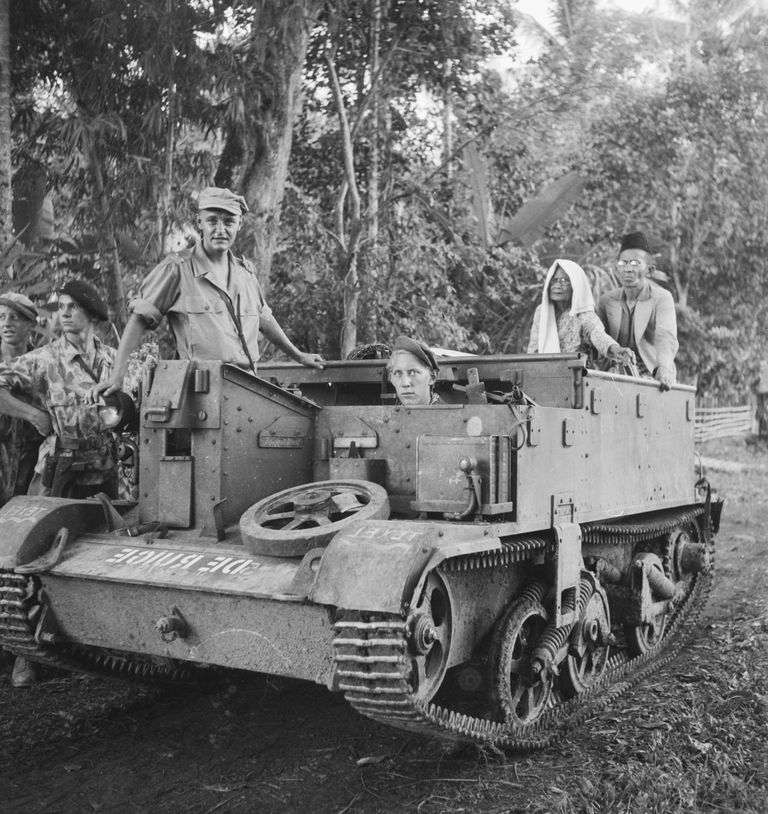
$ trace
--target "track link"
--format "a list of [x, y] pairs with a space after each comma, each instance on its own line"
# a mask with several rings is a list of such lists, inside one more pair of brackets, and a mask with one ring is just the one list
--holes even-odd
[[161, 659], [142, 658], [131, 654], [82, 646], [69, 642], [48, 643], [37, 636], [37, 622], [43, 610], [43, 605], [35, 576], [17, 574], [9, 569], [0, 569], [0, 647], [14, 654], [38, 663], [60, 669], [95, 675], [103, 675], [152, 682], [172, 682], [189, 681], [193, 674], [193, 669], [177, 662]]

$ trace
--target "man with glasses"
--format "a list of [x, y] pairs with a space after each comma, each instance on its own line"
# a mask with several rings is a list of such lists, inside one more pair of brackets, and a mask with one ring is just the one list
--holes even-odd
[[661, 390], [668, 390], [676, 380], [675, 356], [678, 349], [677, 330], [674, 301], [670, 293], [648, 279], [654, 270], [653, 257], [647, 240], [643, 232], [633, 232], [622, 237], [616, 271], [622, 286], [601, 295], [596, 310], [608, 333], [620, 346], [629, 348], [635, 352], [639, 375], [657, 379]]

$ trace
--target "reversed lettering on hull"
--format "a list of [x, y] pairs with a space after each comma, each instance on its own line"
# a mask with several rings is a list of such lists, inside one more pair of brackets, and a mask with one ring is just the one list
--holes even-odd
[[218, 555], [211, 558], [209, 554], [194, 554], [163, 549], [123, 548], [106, 559], [106, 564], [111, 565], [142, 566], [150, 570], [186, 571], [203, 574], [208, 573], [219, 573], [229, 575], [243, 574], [260, 568], [263, 564], [248, 558], [241, 558]]
[[424, 531], [407, 528], [399, 529], [386, 526], [371, 526], [363, 525], [345, 533], [344, 537], [350, 539], [354, 538], [358, 539], [373, 540], [384, 542], [396, 542], [411, 543], [417, 539], [425, 537]]
[[18, 503], [14, 505], [7, 506], [2, 513], [2, 520], [17, 523], [32, 520], [50, 512], [50, 507], [38, 505], [26, 505], [22, 503]]

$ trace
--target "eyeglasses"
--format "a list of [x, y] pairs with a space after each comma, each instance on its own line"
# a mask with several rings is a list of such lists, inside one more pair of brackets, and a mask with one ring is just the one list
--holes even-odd
[[550, 282], [550, 287], [558, 286], [565, 287], [572, 285], [569, 278], [565, 277], [566, 278], [552, 278]]
[[622, 269], [629, 268], [635, 270], [644, 266], [645, 262], [641, 260], [633, 259], [628, 261], [623, 260], [619, 260], [616, 264], [616, 269]]

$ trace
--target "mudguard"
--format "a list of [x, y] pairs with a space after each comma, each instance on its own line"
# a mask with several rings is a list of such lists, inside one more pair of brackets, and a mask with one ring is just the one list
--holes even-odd
[[446, 558], [502, 548], [500, 541], [483, 533], [482, 527], [462, 527], [433, 523], [401, 521], [396, 524], [385, 521], [367, 521], [335, 535], [325, 550], [308, 596], [310, 601], [343, 609], [390, 613], [407, 613], [410, 600], [416, 593], [426, 574]]
[[71, 539], [82, 533], [105, 525], [105, 513], [100, 503], [90, 500], [74, 500], [63, 498], [32, 496], [15, 496], [0, 509], [0, 568], [11, 569], [35, 560], [49, 549], [58, 531], [62, 528], [67, 528]]

